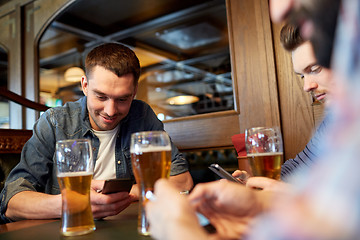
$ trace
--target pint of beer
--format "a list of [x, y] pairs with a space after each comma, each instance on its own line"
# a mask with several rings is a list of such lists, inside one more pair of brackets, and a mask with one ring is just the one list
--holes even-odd
[[150, 131], [148, 132], [140, 132], [132, 134], [130, 152], [131, 152], [132, 166], [136, 181], [139, 187], [140, 197], [138, 224], [138, 232], [142, 235], [149, 235], [149, 226], [145, 214], [144, 206], [147, 202], [146, 193], [154, 190], [154, 185], [157, 180], [161, 178], [168, 178], [170, 173], [171, 157], [171, 145], [170, 140], [166, 132], [160, 131]]
[[283, 144], [281, 135], [280, 130], [276, 127], [274, 128], [259, 127], [255, 128], [250, 128], [245, 131], [245, 139], [247, 154], [248, 161], [252, 171], [253, 176], [262, 176], [280, 180], [281, 174], [281, 166], [283, 162]]
[[77, 139], [73, 140], [64, 140], [56, 142], [57, 175], [62, 197], [61, 233], [65, 236], [73, 236], [85, 234], [95, 230], [95, 226], [92, 214], [90, 199], [90, 188], [93, 171], [93, 161], [90, 141], [83, 139]]

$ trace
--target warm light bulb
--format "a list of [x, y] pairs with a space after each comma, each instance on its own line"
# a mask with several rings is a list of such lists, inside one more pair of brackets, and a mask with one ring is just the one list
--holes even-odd
[[84, 70], [78, 67], [71, 67], [65, 71], [64, 76], [65, 80], [71, 82], [76, 82], [81, 81], [81, 77], [85, 75], [85, 74]]
[[185, 95], [182, 95], [178, 96], [172, 97], [168, 99], [167, 100], [168, 104], [173, 105], [182, 105], [194, 103], [199, 101], [199, 98], [195, 96]]

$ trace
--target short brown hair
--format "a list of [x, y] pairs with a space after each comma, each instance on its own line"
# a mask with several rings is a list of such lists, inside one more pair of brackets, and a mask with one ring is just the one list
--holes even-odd
[[300, 28], [296, 25], [295, 25], [288, 23], [286, 24], [285, 24], [281, 30], [280, 35], [280, 39], [281, 43], [286, 50], [291, 51], [295, 50], [298, 47], [306, 41], [301, 37], [300, 30]]
[[134, 78], [134, 85], [137, 85], [140, 74], [140, 64], [138, 59], [135, 53], [129, 48], [122, 44], [116, 43], [106, 43], [96, 47], [89, 52], [87, 56], [85, 61], [85, 65], [86, 75], [89, 76], [95, 66], [101, 66], [117, 75], [119, 77], [128, 74], [133, 74]]

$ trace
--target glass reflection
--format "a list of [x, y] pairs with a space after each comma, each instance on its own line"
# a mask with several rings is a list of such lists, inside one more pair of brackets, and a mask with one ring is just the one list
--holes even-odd
[[[142, 71], [139, 83], [138, 93], [136, 97], [149, 103], [161, 120], [206, 113], [230, 110], [234, 109], [234, 104], [228, 36], [228, 32], [225, 0], [154, 0], [150, 7], [146, 0], [134, 0], [130, 2], [113, 0], [103, 0], [103, 4], [99, 5], [96, 0], [79, 0], [68, 8], [54, 21], [43, 35], [40, 42], [40, 95], [49, 97], [63, 103], [80, 98], [82, 94], [79, 82], [71, 83], [65, 81], [64, 74], [70, 67], [82, 67], [84, 58], [88, 51], [97, 45], [104, 42], [115, 41], [128, 45], [136, 52], [140, 60]], [[143, 8], [137, 6], [148, 6]]]
[[157, 114], [163, 114], [165, 120], [174, 118], [198, 114], [222, 111], [234, 109], [233, 89], [232, 87], [231, 74], [225, 75], [212, 75], [208, 73], [194, 72], [175, 67], [175, 68], [160, 70], [153, 70], [148, 72], [142, 76], [139, 82], [139, 91], [136, 97], [149, 103]]

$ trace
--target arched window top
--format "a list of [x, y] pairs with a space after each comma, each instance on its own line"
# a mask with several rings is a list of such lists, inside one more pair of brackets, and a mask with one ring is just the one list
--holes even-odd
[[165, 120], [185, 116], [230, 110], [234, 110], [233, 83], [231, 73], [231, 68], [225, 0], [182, 0], [155, 0], [150, 3], [145, 0], [122, 1], [114, 0], [105, 0], [100, 3], [96, 0], [78, 0], [65, 9], [49, 26], [40, 39], [39, 44], [40, 84], [40, 95], [49, 106], [60, 104], [80, 98], [82, 94], [79, 82], [66, 82], [64, 75], [65, 71], [72, 67], [83, 67], [84, 58], [90, 49], [103, 42], [115, 41], [123, 43], [131, 47], [139, 57], [142, 69], [137, 97], [149, 103], [161, 120]]

